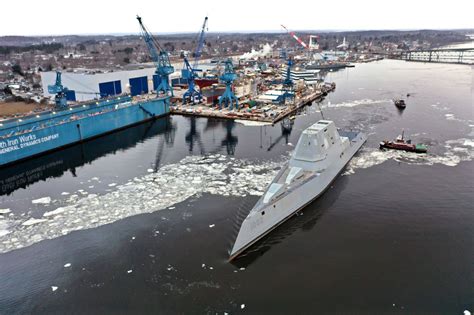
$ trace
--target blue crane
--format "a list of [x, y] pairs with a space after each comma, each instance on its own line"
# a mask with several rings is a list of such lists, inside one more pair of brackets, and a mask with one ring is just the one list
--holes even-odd
[[198, 63], [200, 58], [202, 54], [202, 50], [204, 45], [204, 39], [206, 27], [207, 25], [208, 17], [206, 16], [203, 23], [200, 34], [199, 35], [198, 46], [197, 44], [193, 57], [194, 55], [194, 60], [193, 69], [197, 69]]
[[137, 19], [140, 25], [143, 38], [145, 42], [150, 53], [150, 55], [156, 67], [156, 71], [155, 72], [158, 76], [160, 80], [159, 84], [156, 88], [156, 92], [159, 96], [160, 93], [173, 96], [173, 90], [169, 83], [169, 76], [174, 72], [174, 68], [171, 64], [169, 58], [168, 52], [160, 46], [158, 42], [147, 29], [142, 22], [141, 17], [137, 15]]
[[293, 64], [292, 58], [288, 58], [286, 74], [285, 78], [283, 82], [283, 89], [284, 93], [282, 96], [282, 103], [285, 103], [286, 99], [294, 99], [294, 90], [293, 86], [294, 84], [292, 79], [291, 78], [291, 68]]
[[62, 85], [61, 72], [57, 70], [56, 75], [56, 80], [54, 85], [48, 85], [48, 92], [51, 94], [55, 94], [55, 103], [56, 107], [61, 108], [66, 108], [67, 106], [67, 99], [66, 94], [68, 90], [68, 88], [67, 88]]
[[194, 62], [192, 66], [191, 66], [187, 57], [188, 56], [184, 56], [184, 66], [182, 72], [182, 77], [187, 80], [188, 84], [188, 89], [183, 95], [183, 105], [187, 100], [188, 99], [194, 104], [196, 101], [201, 102], [202, 98], [201, 92], [196, 89], [195, 81], [197, 69], [198, 63], [202, 53], [202, 49], [204, 44], [204, 38], [208, 17], [206, 16], [203, 23], [196, 48], [193, 54]]
[[58, 109], [63, 109], [67, 108], [68, 92], [70, 92], [82, 94], [93, 94], [97, 96], [106, 96], [96, 92], [85, 92], [70, 90], [62, 84], [62, 74], [60, 71], [56, 71], [56, 77], [55, 84], [53, 85], [48, 85], [48, 92], [51, 94], [55, 94], [55, 104]]
[[222, 102], [226, 108], [230, 106], [231, 111], [233, 108], [233, 104], [235, 101], [235, 108], [238, 109], [238, 100], [232, 91], [232, 84], [237, 77], [233, 67], [232, 61], [229, 59], [225, 61], [225, 69], [223, 75], [220, 76], [220, 79], [226, 84], [226, 89], [222, 96], [219, 99], [219, 108], [222, 109]]

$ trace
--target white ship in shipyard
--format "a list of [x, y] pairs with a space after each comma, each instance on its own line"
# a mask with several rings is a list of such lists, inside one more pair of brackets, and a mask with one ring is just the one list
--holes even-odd
[[321, 120], [304, 130], [288, 164], [282, 168], [273, 180], [262, 197], [258, 201], [243, 222], [230, 254], [230, 261], [236, 257], [256, 242], [290, 217], [322, 194], [366, 141], [366, 135], [360, 132], [345, 131], [337, 130], [333, 121]]

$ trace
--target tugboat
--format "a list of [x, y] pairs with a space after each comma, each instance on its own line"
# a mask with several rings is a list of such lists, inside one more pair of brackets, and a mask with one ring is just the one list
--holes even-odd
[[412, 145], [411, 140], [404, 140], [404, 131], [402, 131], [402, 135], [400, 135], [393, 141], [383, 140], [385, 141], [380, 142], [380, 149], [385, 149], [383, 148], [389, 149], [402, 150], [410, 152], [421, 153], [426, 153], [427, 151], [427, 146], [423, 144], [413, 144]]
[[406, 108], [406, 104], [404, 100], [402, 99], [395, 99], [393, 100], [396, 107], [400, 109], [404, 109]]

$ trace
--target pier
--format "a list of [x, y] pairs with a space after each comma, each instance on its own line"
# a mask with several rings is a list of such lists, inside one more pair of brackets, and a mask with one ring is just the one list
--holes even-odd
[[194, 105], [186, 105], [176, 104], [170, 107], [171, 114], [190, 116], [211, 118], [234, 119], [253, 121], [273, 124], [293, 114], [305, 106], [315, 101], [319, 102], [330, 92], [335, 89], [335, 84], [332, 84], [329, 88], [322, 91], [318, 90], [309, 94], [296, 98], [293, 104], [280, 105], [278, 104], [269, 104], [255, 109], [243, 107], [238, 110], [229, 110], [225, 108], [221, 109], [208, 106], [202, 104]]
[[423, 62], [446, 63], [459, 64], [474, 65], [474, 48], [454, 48], [452, 49], [440, 49], [420, 50], [406, 51], [402, 53], [401, 58], [402, 60], [411, 61]]

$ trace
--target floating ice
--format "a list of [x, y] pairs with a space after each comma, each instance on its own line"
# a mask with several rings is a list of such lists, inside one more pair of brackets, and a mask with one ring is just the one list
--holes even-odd
[[456, 121], [463, 122], [464, 122], [464, 120], [457, 118], [456, 118], [454, 114], [448, 113], [449, 114], [445, 114], [446, 120]]
[[[10, 232], [0, 243], [0, 253], [6, 252], [33, 244], [46, 239], [52, 239], [78, 230], [97, 227], [138, 214], [149, 213], [169, 208], [193, 195], [205, 193], [227, 196], [236, 196], [261, 195], [281, 165], [281, 161], [242, 160], [217, 154], [205, 156], [189, 156], [174, 164], [169, 164], [162, 167], [155, 173], [149, 173], [131, 180], [124, 184], [116, 185], [113, 190], [102, 195], [92, 194], [85, 196], [75, 194], [69, 196], [59, 208], [46, 212], [42, 219], [27, 218], [25, 222], [14, 216], [10, 217], [5, 220]], [[192, 181], [199, 181], [199, 184], [189, 184], [189, 174], [193, 174]]]
[[45, 197], [41, 198], [33, 200], [32, 201], [33, 204], [49, 204], [51, 201], [51, 197]]
[[127, 273], [129, 274], [133, 272], [133, 270], [128, 270]]
[[52, 211], [46, 212], [42, 215], [45, 217], [48, 217], [57, 215], [62, 213], [66, 210], [65, 209], [61, 207], [59, 208], [58, 208]]
[[2, 215], [10, 213], [12, 211], [8, 208], [4, 209], [0, 209], [0, 215]]
[[68, 192], [62, 192], [61, 195], [65, 196], [71, 194]]
[[64, 266], [64, 268], [67, 268], [71, 267], [71, 263], [66, 263]]
[[209, 225], [209, 228], [213, 228], [215, 225], [216, 224], [213, 224]]
[[4, 236], [10, 233], [10, 231], [8, 229], [9, 226], [8, 225], [5, 221], [1, 220], [0, 221], [0, 237]]
[[59, 288], [56, 286], [51, 286], [51, 289], [53, 292], [57, 290]]
[[245, 308], [245, 304], [241, 304], [241, 309], [244, 309]]
[[238, 119], [234, 121], [237, 123], [239, 123], [245, 126], [259, 126], [270, 125], [273, 123], [267, 122], [254, 121], [246, 120], [240, 120]]
[[150, 168], [151, 169], [147, 169], [147, 172], [152, 173], [154, 170]]
[[30, 218], [30, 219], [22, 223], [23, 226], [29, 226], [37, 224], [48, 221], [46, 219], [42, 219]]
[[332, 104], [329, 102], [321, 107], [326, 108], [332, 108], [349, 107], [349, 108], [357, 106], [368, 105], [373, 105], [387, 103], [391, 102], [391, 100], [387, 99], [376, 100], [368, 99], [360, 99], [362, 100], [357, 100], [346, 102], [339, 103], [335, 104]]
[[464, 310], [463, 314], [464, 312], [464, 315], [471, 315], [471, 312], [467, 310]]
[[114, 187], [118, 184], [114, 183], [112, 183], [107, 185], [110, 187]]

